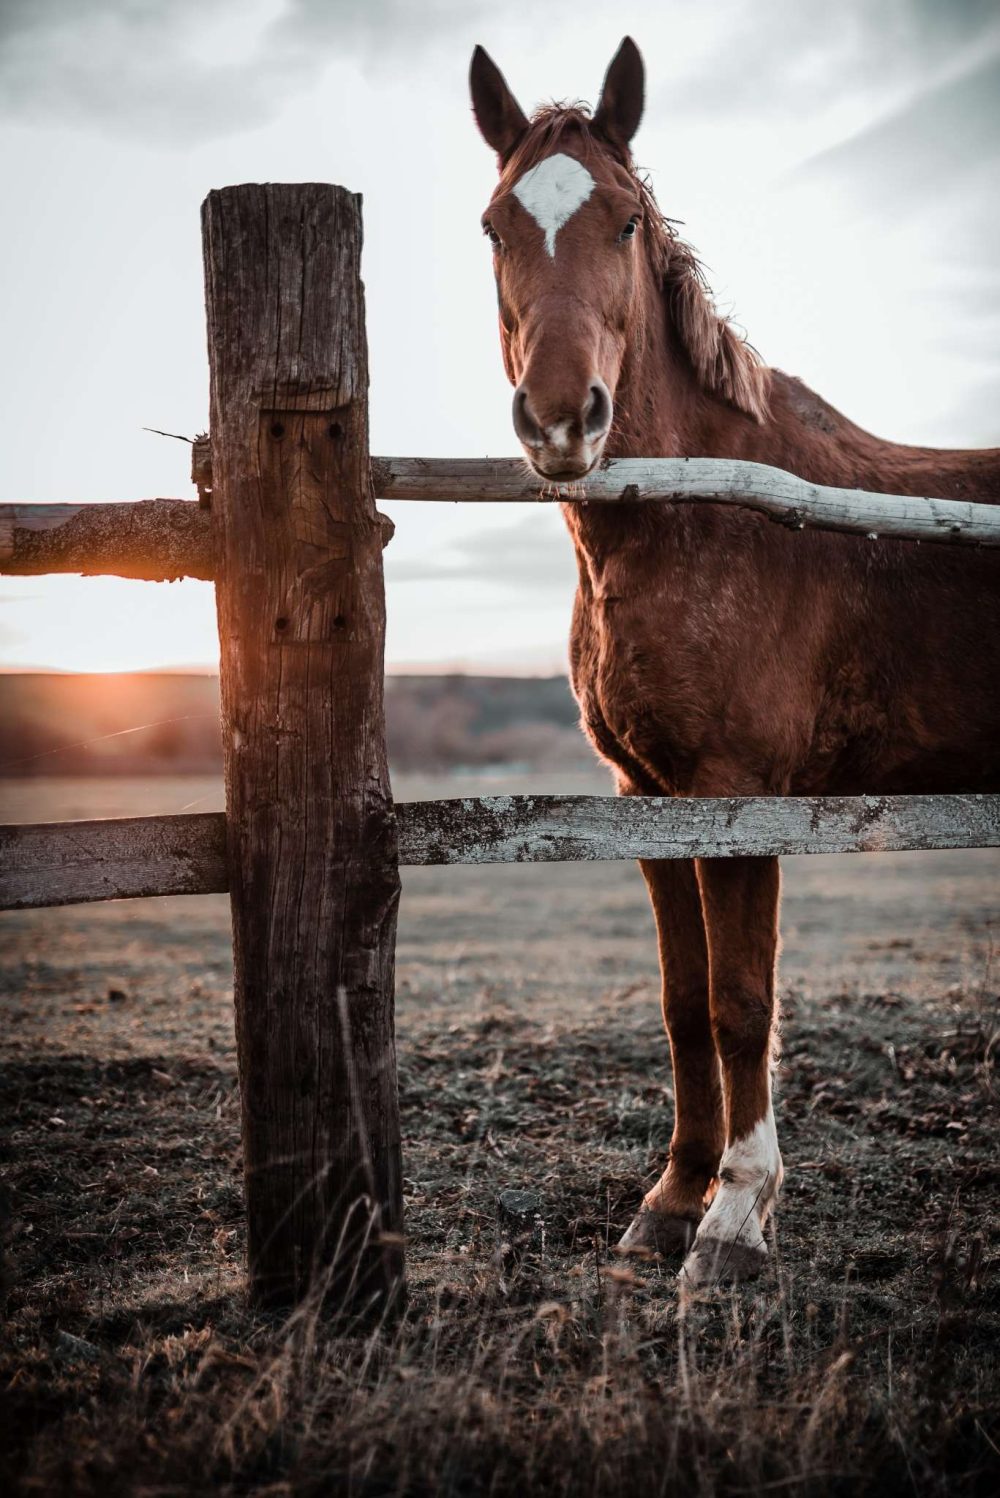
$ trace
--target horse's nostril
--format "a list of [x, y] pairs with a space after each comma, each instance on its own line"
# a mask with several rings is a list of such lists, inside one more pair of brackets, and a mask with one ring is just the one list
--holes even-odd
[[540, 447], [544, 446], [544, 434], [529, 405], [527, 393], [523, 387], [518, 387], [513, 399], [513, 423], [516, 434], [525, 446]]
[[587, 441], [593, 441], [605, 435], [611, 425], [612, 407], [610, 395], [603, 381], [595, 381], [591, 386], [584, 418], [584, 430]]

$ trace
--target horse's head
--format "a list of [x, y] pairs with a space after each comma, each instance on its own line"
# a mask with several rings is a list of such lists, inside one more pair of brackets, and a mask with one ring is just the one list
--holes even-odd
[[599, 462], [612, 424], [615, 394], [630, 333], [642, 317], [640, 244], [643, 236], [644, 197], [630, 165], [629, 143], [638, 126], [643, 108], [643, 64], [636, 45], [626, 37], [608, 70], [599, 104], [592, 118], [580, 108], [543, 111], [530, 124], [497, 68], [481, 47], [474, 52], [470, 77], [474, 114], [483, 136], [499, 155], [500, 179], [482, 221], [493, 248], [503, 355], [507, 374], [514, 386], [513, 427], [537, 473], [556, 482], [582, 478]]

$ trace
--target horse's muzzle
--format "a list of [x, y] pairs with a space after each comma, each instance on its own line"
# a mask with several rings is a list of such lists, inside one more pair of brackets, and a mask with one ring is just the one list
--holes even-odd
[[580, 480], [593, 470], [600, 458], [612, 422], [613, 404], [606, 383], [596, 375], [591, 381], [581, 408], [575, 412], [560, 409], [555, 413], [539, 414], [524, 381], [516, 389], [513, 402], [513, 425], [532, 466], [541, 477], [553, 482], [571, 482]]

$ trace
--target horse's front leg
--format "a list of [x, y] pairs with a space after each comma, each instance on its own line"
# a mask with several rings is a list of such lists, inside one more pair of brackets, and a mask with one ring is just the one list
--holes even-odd
[[780, 879], [776, 858], [700, 859], [698, 869], [709, 957], [711, 1023], [722, 1069], [727, 1142], [719, 1170], [719, 1189], [700, 1226], [682, 1272], [682, 1281], [695, 1288], [726, 1278], [748, 1278], [759, 1272], [768, 1258], [762, 1228], [782, 1181], [782, 1168], [771, 1102], [772, 1049], [775, 1023], [775, 977]]
[[662, 1008], [672, 1056], [675, 1115], [669, 1162], [663, 1175], [650, 1192], [619, 1246], [624, 1252], [666, 1252], [688, 1249], [704, 1214], [706, 1198], [714, 1184], [724, 1143], [723, 1108], [719, 1064], [710, 1018], [707, 948], [700, 896], [693, 862], [689, 860], [641, 861], [657, 925], [662, 983]]

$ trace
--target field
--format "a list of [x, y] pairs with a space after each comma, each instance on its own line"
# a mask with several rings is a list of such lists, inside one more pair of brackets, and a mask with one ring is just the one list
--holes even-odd
[[[996, 851], [789, 860], [785, 869], [782, 1054], [776, 1103], [787, 1174], [766, 1277], [753, 1286], [716, 1292], [678, 1312], [672, 1263], [632, 1264], [612, 1248], [662, 1161], [672, 1125], [669, 1063], [660, 1023], [652, 923], [638, 871], [624, 864], [405, 871], [398, 954], [397, 1014], [406, 1186], [409, 1298], [400, 1320], [378, 1327], [331, 1324], [308, 1307], [288, 1320], [251, 1313], [242, 1296], [243, 1226], [227, 907], [224, 897], [142, 901], [0, 916], [6, 1327], [1, 1348], [0, 1482], [34, 1493], [457, 1495], [841, 1493], [994, 1494], [1000, 1485], [1000, 1158], [994, 1063], [1000, 1024], [1000, 969], [993, 957], [1000, 865]], [[218, 808], [216, 781], [148, 779], [0, 783], [0, 821]], [[538, 1194], [542, 1228], [520, 1257], [497, 1247], [495, 1197], [510, 1188]], [[596, 777], [535, 775], [528, 786], [506, 778], [492, 789], [606, 790]], [[460, 794], [470, 783], [401, 777], [397, 796]]]

